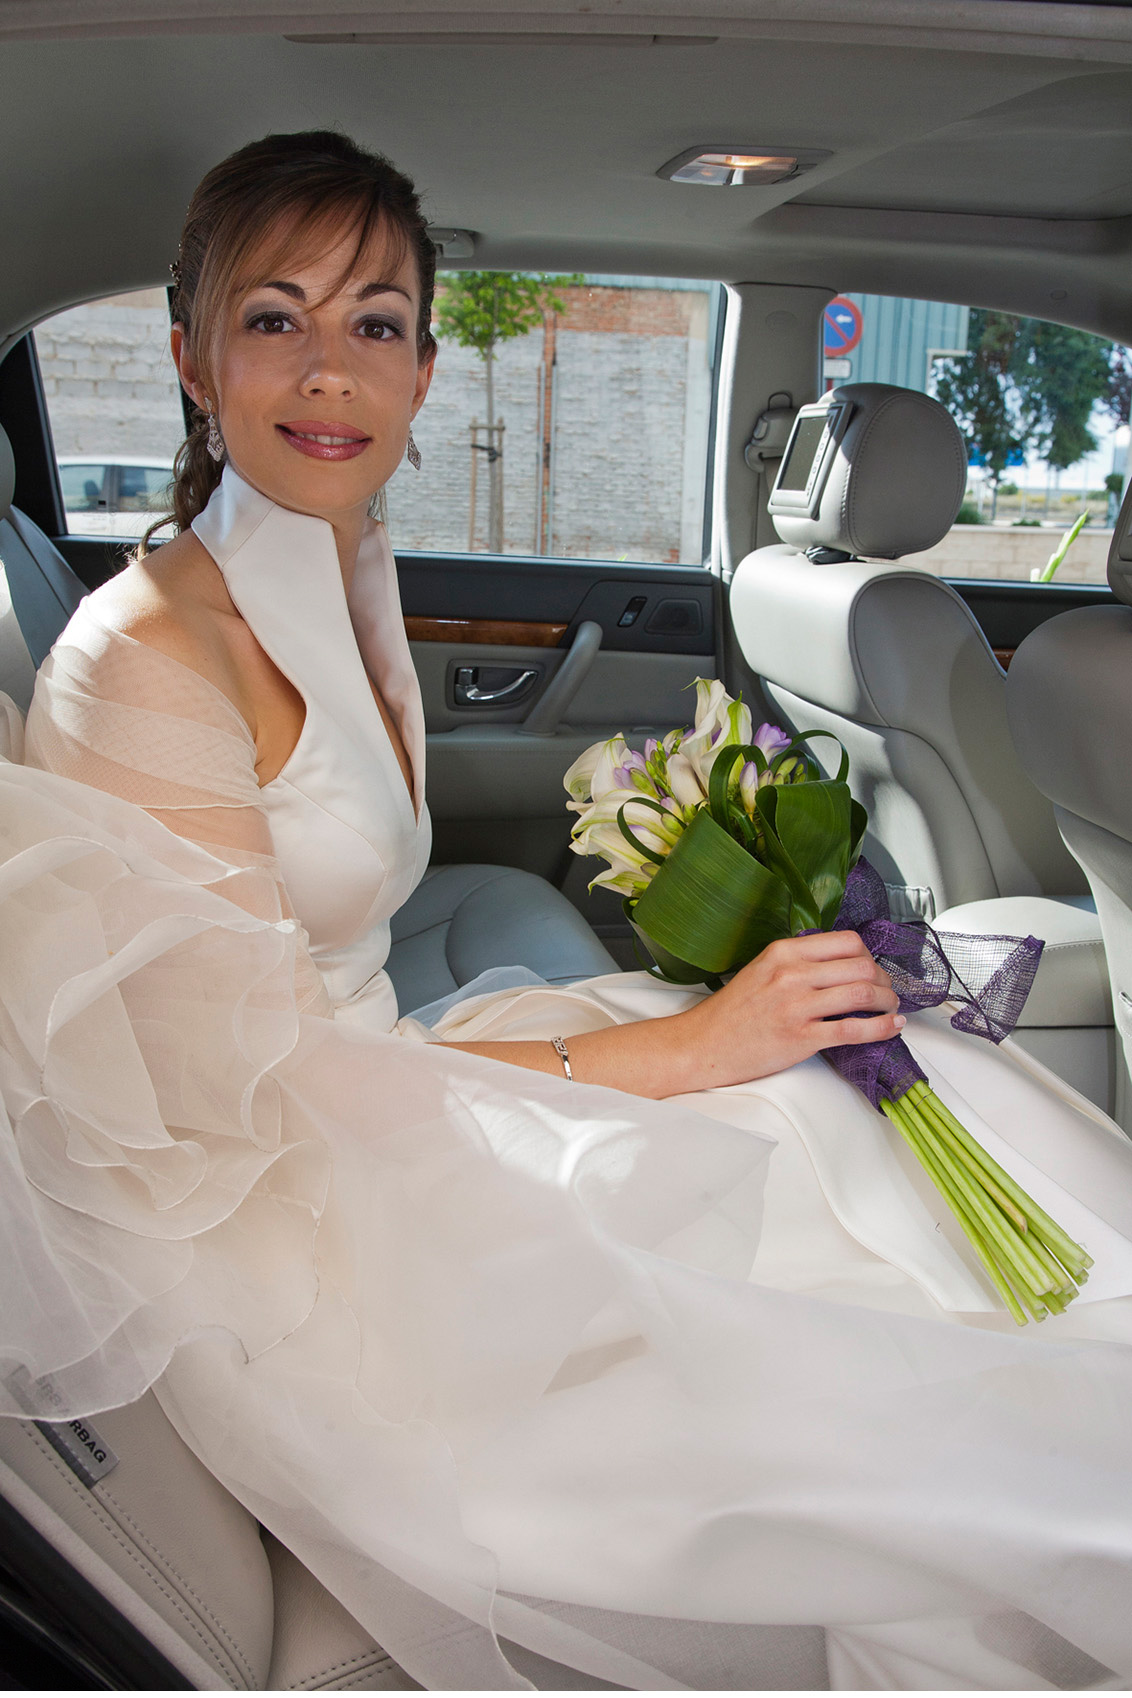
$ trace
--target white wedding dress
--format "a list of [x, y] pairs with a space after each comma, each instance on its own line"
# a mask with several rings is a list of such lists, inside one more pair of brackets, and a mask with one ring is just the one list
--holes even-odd
[[[178, 663], [107, 628], [88, 599], [41, 671], [22, 765], [13, 713], [11, 761], [0, 764], [0, 1055], [4, 1106], [0, 1235], [6, 1259], [0, 1381], [5, 1410], [86, 1413], [137, 1397], [151, 1383], [186, 1441], [415, 1677], [434, 1688], [527, 1686], [505, 1655], [508, 1641], [617, 1685], [642, 1688], [1123, 1688], [1132, 1677], [1132, 1145], [1098, 1112], [1009, 1043], [999, 1050], [951, 1031], [945, 1010], [911, 1019], [906, 1035], [943, 1097], [1096, 1259], [1093, 1280], [1066, 1315], [1020, 1332], [1003, 1312], [932, 1189], [875, 1112], [818, 1059], [756, 1084], [656, 1103], [448, 1050], [433, 1040], [547, 1036], [674, 1010], [691, 996], [639, 974], [466, 997], [424, 1024], [399, 1014], [384, 971], [390, 919], [428, 863], [423, 720], [384, 530], [369, 528], [347, 604], [329, 526], [275, 506], [229, 471], [196, 528], [255, 635], [307, 704], [301, 739], [278, 779], [257, 787], [252, 737], [228, 699]], [[369, 686], [374, 679], [400, 725], [415, 777], [411, 798]]]

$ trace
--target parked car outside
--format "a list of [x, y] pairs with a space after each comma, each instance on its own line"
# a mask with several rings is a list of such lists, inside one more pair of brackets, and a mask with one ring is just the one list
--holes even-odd
[[69, 534], [94, 536], [135, 537], [158, 515], [171, 511], [170, 491], [173, 474], [172, 461], [117, 454], [112, 458], [94, 455], [58, 457], [59, 477]]

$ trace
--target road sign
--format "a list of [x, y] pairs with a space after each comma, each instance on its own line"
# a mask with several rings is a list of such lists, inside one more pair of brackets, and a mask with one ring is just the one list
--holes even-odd
[[824, 374], [825, 378], [845, 380], [852, 376], [852, 361], [847, 358], [831, 358], [827, 357], [824, 361]]
[[824, 352], [826, 356], [834, 357], [846, 355], [859, 344], [863, 329], [862, 312], [853, 302], [843, 297], [838, 296], [826, 306], [824, 314]]

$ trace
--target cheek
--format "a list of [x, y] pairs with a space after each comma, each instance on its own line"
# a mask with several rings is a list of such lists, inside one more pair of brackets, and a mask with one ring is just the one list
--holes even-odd
[[229, 347], [220, 363], [216, 382], [225, 412], [252, 419], [267, 407], [287, 379], [291, 367], [290, 349], [280, 345], [286, 340], [279, 337], [278, 342], [265, 339], [262, 345]]

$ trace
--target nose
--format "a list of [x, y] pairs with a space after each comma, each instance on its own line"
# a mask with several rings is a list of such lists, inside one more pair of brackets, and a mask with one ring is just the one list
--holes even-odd
[[343, 339], [326, 332], [315, 336], [308, 350], [309, 358], [300, 382], [301, 391], [305, 396], [340, 399], [351, 399], [356, 390], [356, 380], [351, 368], [348, 349]]

